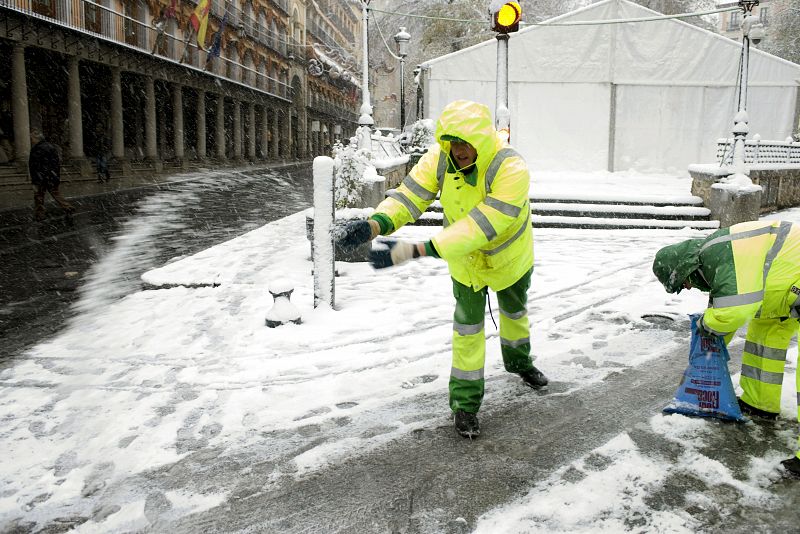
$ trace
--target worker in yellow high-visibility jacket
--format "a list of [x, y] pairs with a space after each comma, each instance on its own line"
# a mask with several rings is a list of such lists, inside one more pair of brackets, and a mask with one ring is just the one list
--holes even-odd
[[[758, 221], [738, 224], [715, 232], [705, 239], [691, 239], [663, 248], [656, 255], [652, 271], [670, 294], [693, 288], [709, 292], [710, 304], [697, 325], [705, 334], [721, 335], [728, 343], [738, 328], [749, 322], [743, 354], [740, 384], [743, 391], [739, 403], [744, 413], [768, 420], [776, 419], [780, 412], [782, 387], [787, 349], [792, 338], [797, 334], [800, 314], [800, 225], [777, 221]], [[782, 463], [791, 474], [800, 477], [800, 439], [796, 455]], [[800, 420], [800, 373], [797, 373], [798, 420]]]
[[533, 365], [530, 353], [530, 331], [527, 307], [527, 296], [533, 268], [533, 238], [530, 217], [529, 195], [530, 179], [525, 161], [498, 134], [493, 125], [490, 111], [485, 105], [459, 99], [444, 108], [437, 123], [435, 135], [438, 143], [430, 148], [396, 190], [390, 192], [369, 220], [350, 223], [339, 240], [340, 247], [352, 248], [381, 235], [387, 235], [418, 218], [439, 194], [443, 213], [443, 229], [425, 244], [393, 240], [384, 241], [385, 247], [373, 247], [371, 262], [377, 268], [385, 268], [424, 256], [433, 256], [447, 261], [452, 280], [456, 306], [454, 315], [452, 369], [449, 383], [450, 403], [457, 432], [464, 437], [476, 437], [480, 432], [477, 415], [484, 393], [485, 336], [483, 331], [488, 287], [497, 292], [500, 315], [501, 348], [505, 369], [521, 376], [525, 384], [536, 389], [546, 386], [549, 380]]

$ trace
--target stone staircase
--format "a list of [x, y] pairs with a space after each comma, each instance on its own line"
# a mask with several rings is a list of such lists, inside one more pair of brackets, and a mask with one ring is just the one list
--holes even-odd
[[[710, 219], [710, 210], [702, 206], [702, 198], [694, 196], [669, 197], [647, 196], [629, 196], [611, 197], [599, 195], [576, 195], [568, 198], [564, 196], [533, 195], [530, 199], [532, 224], [535, 228], [621, 229], [674, 229], [689, 228], [703, 230], [714, 230], [719, 228], [719, 221]], [[422, 225], [440, 225], [442, 220], [442, 209], [437, 199], [415, 224]]]

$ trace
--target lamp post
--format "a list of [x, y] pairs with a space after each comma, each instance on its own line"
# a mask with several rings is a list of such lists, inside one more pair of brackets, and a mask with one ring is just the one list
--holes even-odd
[[362, 69], [362, 104], [360, 109], [359, 126], [359, 149], [371, 149], [371, 127], [374, 123], [372, 115], [372, 107], [370, 101], [370, 97], [368, 77], [368, 17], [369, 19], [368, 10], [369, 0], [360, 0], [362, 9], [362, 50], [363, 54]]
[[414, 80], [416, 91], [416, 113], [415, 117], [417, 121], [423, 118], [422, 104], [423, 104], [421, 80], [422, 70], [421, 66], [417, 65], [414, 70]]
[[493, 23], [492, 30], [497, 32], [496, 38], [498, 44], [497, 48], [495, 126], [498, 131], [505, 133], [505, 139], [510, 142], [510, 111], [508, 107], [508, 49], [509, 33], [518, 32], [522, 12], [520, 4], [514, 1], [501, 3], [497, 0], [493, 0], [489, 8]]
[[406, 27], [400, 27], [400, 30], [394, 37], [398, 50], [398, 54], [400, 58], [400, 133], [403, 132], [405, 125], [405, 105], [404, 74], [404, 66], [405, 58], [408, 54], [409, 43], [411, 36], [406, 31]]
[[759, 0], [739, 0], [738, 4], [744, 14], [741, 26], [742, 32], [741, 72], [739, 82], [737, 112], [734, 118], [734, 126], [733, 130], [734, 142], [732, 161], [732, 165], [735, 179], [740, 182], [746, 181], [750, 183], [749, 172], [745, 165], [745, 142], [749, 129], [749, 118], [746, 110], [749, 61], [749, 48], [751, 41], [756, 45], [764, 38], [764, 30], [756, 17], [752, 15], [752, 9], [759, 4]]

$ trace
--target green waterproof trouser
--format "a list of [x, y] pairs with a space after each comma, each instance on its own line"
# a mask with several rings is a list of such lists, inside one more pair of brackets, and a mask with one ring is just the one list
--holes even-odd
[[[484, 287], [477, 292], [453, 279], [453, 292], [456, 302], [453, 324], [453, 353], [451, 374], [449, 384], [450, 407], [453, 411], [460, 410], [472, 413], [478, 413], [484, 394], [485, 336], [484, 331], [485, 310], [488, 289]], [[530, 353], [530, 328], [527, 310], [527, 292], [530, 287], [532, 268], [511, 286], [497, 293], [499, 309], [501, 350], [505, 369], [509, 372], [518, 373], [531, 370], [533, 365]]]

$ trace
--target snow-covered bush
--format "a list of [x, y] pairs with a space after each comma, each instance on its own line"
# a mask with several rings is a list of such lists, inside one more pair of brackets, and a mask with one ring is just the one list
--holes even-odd
[[434, 133], [435, 131], [435, 125], [433, 119], [422, 119], [417, 121], [412, 125], [411, 132], [411, 138], [406, 151], [413, 153], [424, 153], [435, 141]]
[[[353, 136], [347, 146], [337, 142], [333, 147], [334, 163], [334, 175], [335, 207], [339, 209], [351, 207], [358, 207], [363, 197], [364, 189], [374, 169], [371, 164], [372, 155], [369, 151], [357, 149], [357, 138]], [[373, 170], [370, 174], [368, 170]]]

